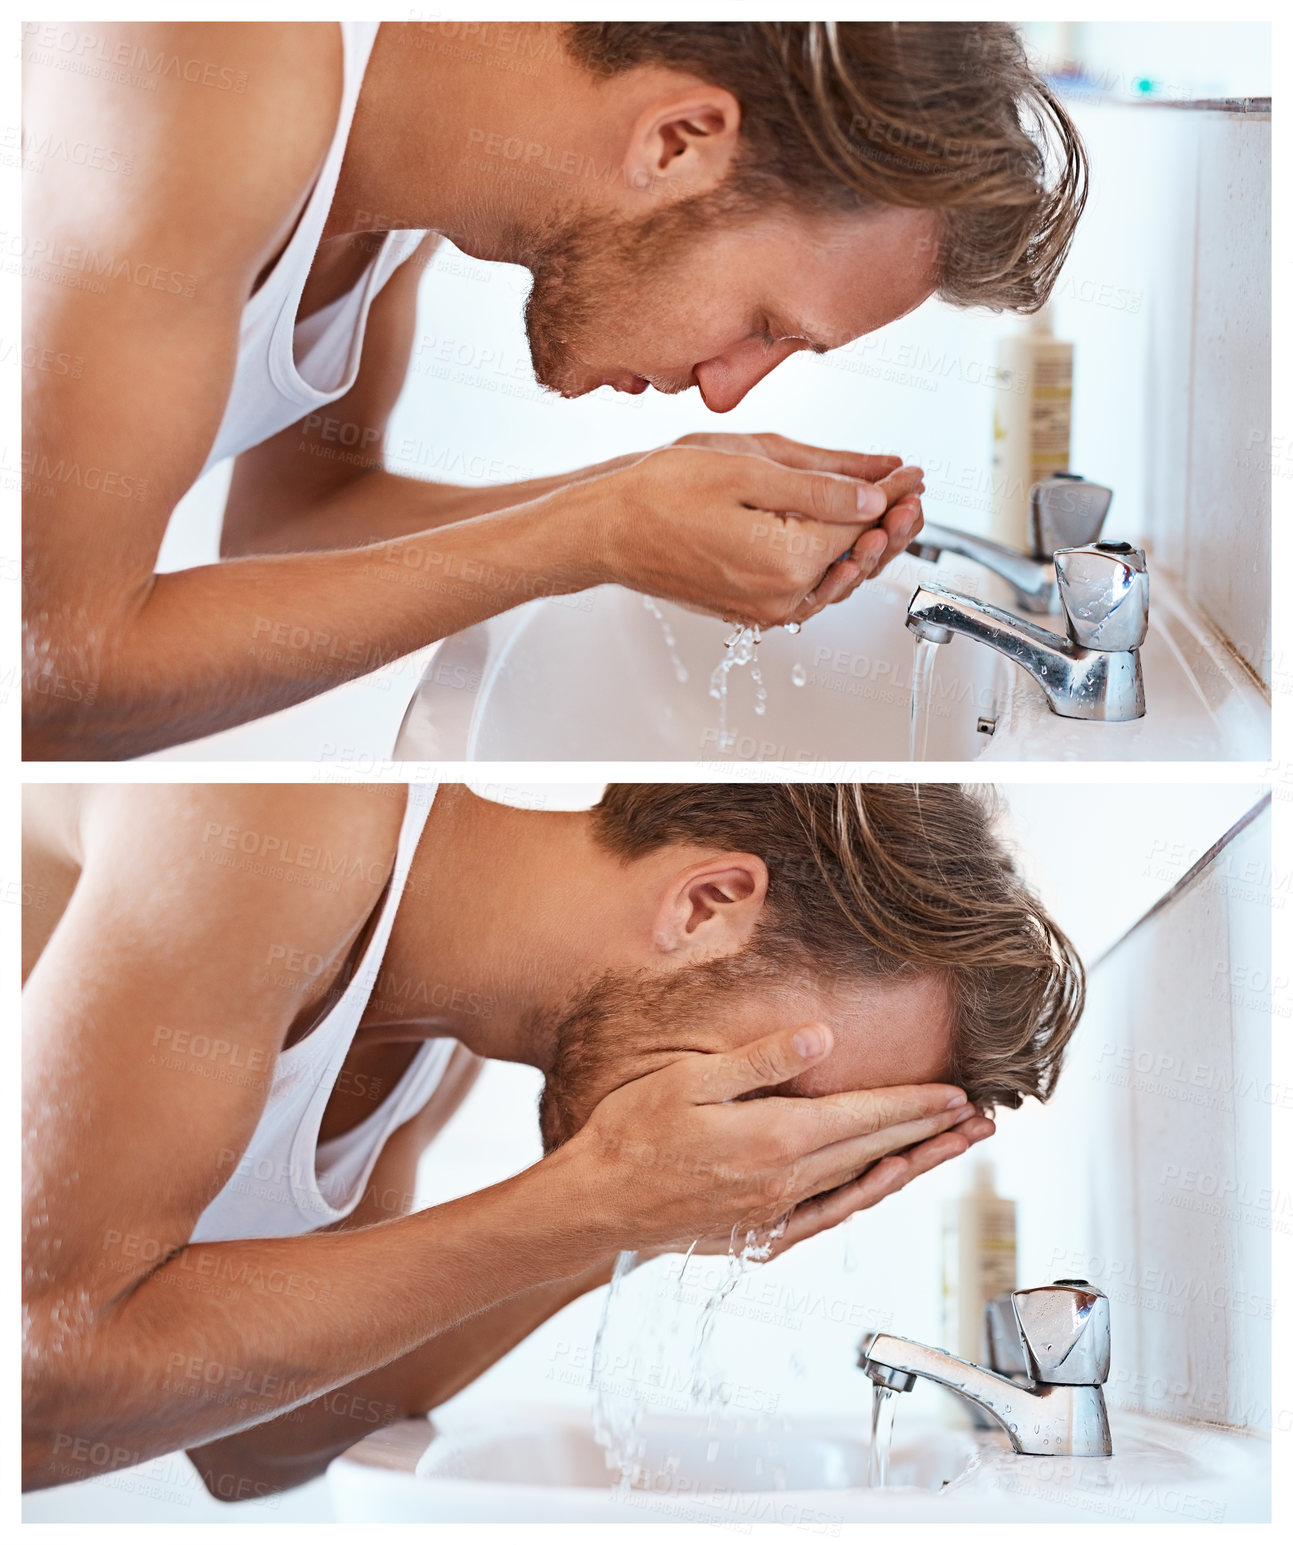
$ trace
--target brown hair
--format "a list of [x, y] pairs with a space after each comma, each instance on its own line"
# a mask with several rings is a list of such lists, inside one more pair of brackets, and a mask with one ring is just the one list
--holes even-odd
[[750, 207], [771, 200], [824, 211], [858, 211], [884, 205], [940, 210], [938, 293], [952, 305], [1032, 312], [1047, 300], [1066, 255], [1086, 199], [1087, 161], [1076, 127], [1055, 95], [1028, 64], [1019, 35], [1007, 22], [613, 22], [568, 24], [567, 48], [580, 65], [608, 76], [651, 63], [685, 71], [733, 92], [742, 110], [740, 149], [726, 188], [746, 194]]
[[1018, 1107], [1026, 1094], [1045, 1100], [1054, 1088], [1065, 1047], [1080, 1017], [1084, 996], [1083, 968], [1070, 942], [1022, 880], [994, 828], [994, 811], [983, 794], [952, 784], [611, 784], [593, 813], [595, 837], [626, 862], [670, 842], [757, 854], [769, 869], [769, 886], [764, 917], [746, 953], [793, 970], [807, 968], [846, 980], [937, 973], [949, 988], [954, 1012], [952, 1078], [977, 1105]]

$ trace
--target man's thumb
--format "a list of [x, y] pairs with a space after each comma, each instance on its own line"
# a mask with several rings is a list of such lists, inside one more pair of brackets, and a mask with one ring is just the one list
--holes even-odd
[[714, 1059], [719, 1064], [706, 1079], [706, 1096], [713, 1100], [725, 1100], [760, 1089], [773, 1087], [786, 1082], [821, 1060], [830, 1051], [833, 1041], [830, 1029], [820, 1022], [768, 1035]]

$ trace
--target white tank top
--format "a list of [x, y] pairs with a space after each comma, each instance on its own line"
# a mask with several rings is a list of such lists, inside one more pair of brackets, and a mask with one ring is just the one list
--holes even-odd
[[203, 470], [262, 441], [347, 393], [358, 375], [367, 315], [372, 302], [393, 273], [412, 253], [427, 233], [420, 231], [386, 232], [380, 249], [354, 289], [298, 324], [299, 304], [335, 192], [357, 100], [379, 24], [374, 21], [342, 21], [343, 87], [337, 126], [322, 169], [293, 234], [271, 272], [243, 309], [235, 374], [223, 418]]
[[374, 987], [416, 848], [434, 799], [436, 785], [410, 785], [391, 877], [373, 933], [337, 1003], [304, 1038], [278, 1056], [267, 1101], [254, 1133], [228, 1181], [202, 1213], [191, 1236], [193, 1242], [298, 1236], [342, 1219], [356, 1207], [387, 1137], [424, 1106], [443, 1076], [457, 1042], [446, 1038], [425, 1042], [388, 1096], [356, 1128], [321, 1143], [318, 1135], [324, 1111]]

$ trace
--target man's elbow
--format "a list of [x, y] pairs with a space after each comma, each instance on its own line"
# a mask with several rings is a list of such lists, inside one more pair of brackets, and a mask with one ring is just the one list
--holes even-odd
[[98, 683], [53, 667], [25, 674], [22, 691], [23, 757], [27, 761], [100, 759], [111, 754], [102, 748], [102, 723], [93, 721], [93, 713], [99, 700]]
[[354, 1438], [299, 1452], [285, 1446], [280, 1434], [253, 1428], [186, 1450], [207, 1492], [218, 1501], [235, 1502], [265, 1498], [292, 1490], [322, 1476], [332, 1460], [353, 1443]]
[[108, 607], [60, 607], [57, 617], [47, 612], [24, 616], [22, 679], [23, 756], [28, 760], [89, 760], [116, 759], [137, 754], [131, 704], [138, 692], [132, 683], [135, 627], [146, 597], [129, 597]]
[[83, 1346], [54, 1335], [34, 1335], [29, 1327], [23, 1348], [21, 1469], [23, 1491], [43, 1489], [101, 1475], [139, 1462], [143, 1456], [133, 1451], [112, 1430], [112, 1422], [104, 1420], [104, 1391], [96, 1386]]
[[328, 1460], [303, 1459], [288, 1463], [276, 1460], [271, 1463], [260, 1462], [247, 1455], [240, 1455], [235, 1463], [213, 1457], [209, 1448], [188, 1450], [188, 1456], [209, 1495], [217, 1501], [230, 1503], [260, 1500], [291, 1490], [323, 1475], [327, 1467]]

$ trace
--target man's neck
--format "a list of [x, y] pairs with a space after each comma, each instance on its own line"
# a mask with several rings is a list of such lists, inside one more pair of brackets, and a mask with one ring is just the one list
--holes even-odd
[[563, 1003], [574, 986], [601, 967], [615, 888], [610, 882], [617, 861], [596, 846], [588, 812], [517, 809], [479, 798], [461, 784], [445, 784], [439, 789], [415, 854], [373, 996], [381, 1017], [364, 1023], [379, 1038], [451, 1036], [481, 1056], [546, 1066], [548, 1053], [534, 1011]]
[[530, 234], [541, 229], [554, 210], [579, 202], [578, 177], [534, 175], [532, 147], [538, 146], [566, 166], [604, 164], [608, 159], [602, 115], [588, 110], [588, 100], [602, 83], [565, 54], [562, 23], [487, 23], [467, 41], [460, 24], [383, 22], [365, 76], [325, 235], [326, 240], [362, 231], [405, 228], [438, 230], [471, 255], [491, 261], [524, 262]]

